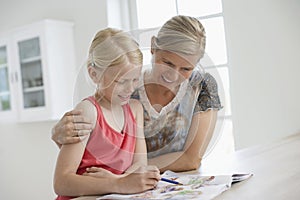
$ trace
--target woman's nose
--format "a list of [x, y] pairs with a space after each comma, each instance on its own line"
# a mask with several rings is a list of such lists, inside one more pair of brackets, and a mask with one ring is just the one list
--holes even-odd
[[178, 80], [180, 75], [178, 71], [174, 69], [169, 69], [165, 74], [165, 79], [166, 77], [169, 81], [173, 82]]

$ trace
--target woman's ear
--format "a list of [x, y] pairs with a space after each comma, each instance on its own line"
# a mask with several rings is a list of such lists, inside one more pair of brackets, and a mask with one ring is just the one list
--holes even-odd
[[156, 37], [154, 36], [152, 36], [151, 41], [151, 54], [153, 55], [154, 52], [157, 47], [156, 46]]
[[98, 73], [100, 73], [94, 68], [96, 67], [88, 66], [88, 72], [90, 77], [93, 81], [94, 83], [98, 84], [99, 82], [99, 77]]

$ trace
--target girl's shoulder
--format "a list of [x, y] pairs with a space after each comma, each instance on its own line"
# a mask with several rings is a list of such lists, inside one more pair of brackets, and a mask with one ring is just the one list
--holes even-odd
[[92, 102], [94, 101], [90, 98], [87, 98], [83, 100], [76, 105], [76, 109], [81, 110], [82, 116], [83, 117], [90, 120], [92, 122], [93, 126], [94, 127], [96, 123], [97, 117], [97, 109], [95, 105], [96, 102]]

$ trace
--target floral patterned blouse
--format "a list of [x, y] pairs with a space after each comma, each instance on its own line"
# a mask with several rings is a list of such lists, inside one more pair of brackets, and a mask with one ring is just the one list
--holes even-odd
[[[209, 73], [202, 74], [198, 71], [194, 71], [189, 79], [181, 83], [180, 87], [174, 99], [158, 112], [153, 108], [149, 101], [143, 84], [133, 93], [132, 98], [137, 99], [142, 103], [144, 110], [144, 132], [147, 146], [148, 158], [152, 158], [164, 154], [172, 152], [182, 151], [184, 147], [191, 123], [194, 114], [200, 112], [210, 109], [214, 109], [218, 110], [222, 108], [219, 97], [217, 84], [215, 79]], [[143, 73], [149, 73], [151, 72], [147, 70]]]

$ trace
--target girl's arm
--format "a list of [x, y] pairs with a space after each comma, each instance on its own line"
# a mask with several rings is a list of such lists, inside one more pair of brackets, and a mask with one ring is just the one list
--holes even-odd
[[[136, 193], [151, 189], [155, 186], [160, 178], [159, 173], [147, 170], [140, 173], [133, 173], [126, 176], [117, 176], [113, 174], [99, 177], [77, 175], [76, 172], [81, 161], [89, 136], [82, 136], [82, 142], [70, 144], [62, 145], [57, 161], [54, 177], [54, 190], [58, 195], [69, 196], [94, 195], [98, 195], [110, 193], [121, 193], [125, 194], [132, 193]], [[83, 110], [83, 115], [88, 116], [93, 120], [93, 127], [95, 126], [96, 120], [96, 111], [94, 106], [89, 101], [83, 101], [76, 107]]]
[[150, 165], [157, 165], [161, 172], [168, 170], [177, 171], [186, 171], [198, 169], [200, 166], [202, 157], [203, 157], [209, 143], [213, 134], [216, 123], [217, 117], [217, 110], [207, 110], [207, 111], [194, 114], [184, 148], [184, 150], [180, 152], [176, 152], [162, 155], [148, 160]]
[[[96, 179], [92, 177], [82, 176], [76, 174], [76, 172], [80, 163], [88, 140], [89, 136], [90, 135], [81, 137], [82, 142], [71, 144], [66, 145], [62, 145], [57, 161], [56, 166], [54, 178], [54, 190], [58, 195], [73, 196], [92, 194], [102, 194], [110, 192], [115, 192], [117, 189], [113, 187], [117, 184], [114, 184], [115, 180], [102, 178], [103, 179]], [[81, 114], [89, 116], [93, 119], [93, 126], [95, 125], [96, 119], [96, 111], [94, 106], [90, 102], [86, 101], [83, 101], [76, 106], [84, 111]]]

